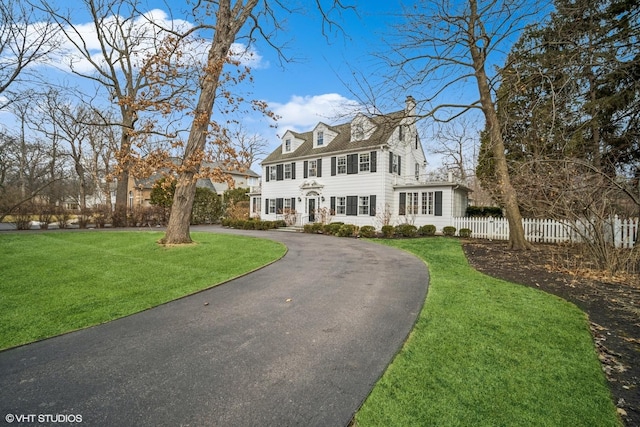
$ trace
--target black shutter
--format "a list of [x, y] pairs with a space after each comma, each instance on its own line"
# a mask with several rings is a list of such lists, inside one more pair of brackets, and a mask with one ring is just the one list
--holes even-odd
[[389, 173], [393, 173], [393, 154], [391, 151], [389, 154]]
[[376, 195], [371, 195], [369, 199], [369, 202], [370, 216], [375, 216], [376, 214]]
[[291, 164], [291, 179], [296, 179], [296, 164], [297, 163], [293, 162]]
[[336, 198], [337, 197], [333, 196], [331, 197], [330, 198], [330, 206], [331, 214], [334, 215], [335, 215], [336, 209]]
[[268, 166], [266, 166], [266, 173], [265, 171], [266, 178], [266, 182], [269, 182], [270, 178], [270, 167]]
[[334, 156], [335, 157], [331, 157], [331, 176], [335, 176], [336, 174], [336, 157]]
[[265, 214], [269, 214], [269, 199], [265, 199]]
[[318, 159], [317, 162], [317, 171], [316, 175], [317, 177], [321, 177], [322, 175], [322, 159]]
[[292, 199], [291, 197], [291, 210], [294, 211], [295, 211], [295, 204], [296, 200], [294, 196]]
[[282, 181], [284, 178], [283, 170], [283, 166], [284, 165], [280, 164], [276, 166], [276, 178], [278, 181]]
[[370, 172], [377, 172], [377, 155], [376, 157], [377, 152], [376, 151], [372, 151], [370, 154]]
[[357, 174], [358, 172], [358, 154], [352, 154], [347, 156], [347, 174]]
[[279, 214], [283, 213], [283, 198], [277, 198], [276, 201], [276, 213], [280, 213]]
[[400, 194], [399, 192], [399, 215], [405, 215], [406, 209], [406, 194], [405, 192], [401, 192]]
[[435, 194], [435, 203], [434, 212], [435, 216], [442, 216], [442, 207], [443, 192], [441, 191], [436, 191]]
[[347, 198], [346, 215], [355, 216], [357, 215], [358, 206], [357, 205], [358, 201], [358, 197], [356, 196], [347, 196]]
[[303, 174], [304, 178], [308, 178], [308, 161], [304, 161], [303, 166]]
[[401, 157], [402, 156], [398, 155], [398, 175], [401, 175]]

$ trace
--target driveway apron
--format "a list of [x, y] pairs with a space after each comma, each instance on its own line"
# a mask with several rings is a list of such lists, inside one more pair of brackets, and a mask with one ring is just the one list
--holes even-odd
[[0, 415], [4, 421], [19, 417], [32, 416], [33, 425], [47, 425], [39, 420], [77, 421], [80, 415], [85, 426], [346, 426], [407, 337], [424, 302], [429, 279], [426, 264], [412, 255], [389, 247], [353, 239], [283, 232], [237, 232], [215, 227], [192, 229], [249, 235], [284, 242], [289, 252], [278, 262], [217, 287], [116, 321], [9, 350], [0, 353]]

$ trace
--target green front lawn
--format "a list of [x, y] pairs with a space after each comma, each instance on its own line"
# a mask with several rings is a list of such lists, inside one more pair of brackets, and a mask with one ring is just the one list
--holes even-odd
[[0, 350], [119, 318], [213, 286], [258, 268], [283, 256], [286, 251], [284, 245], [271, 241], [247, 237], [201, 233], [191, 233], [196, 244], [169, 248], [155, 244], [164, 234], [156, 232], [72, 232], [67, 231], [30, 234], [12, 233], [0, 234]]
[[431, 280], [427, 299], [412, 334], [355, 417], [358, 426], [492, 426], [620, 426], [615, 408], [590, 335], [586, 316], [574, 305], [554, 296], [533, 289], [492, 278], [475, 271], [469, 266], [457, 239], [427, 238], [407, 240], [383, 240], [379, 242], [407, 250], [421, 257], [429, 266]]

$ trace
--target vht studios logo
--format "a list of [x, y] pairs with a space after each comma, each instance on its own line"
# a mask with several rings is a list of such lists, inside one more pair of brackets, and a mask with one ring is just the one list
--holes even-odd
[[36, 422], [41, 423], [82, 423], [82, 415], [77, 414], [6, 414], [5, 419], [6, 423], [34, 423]]

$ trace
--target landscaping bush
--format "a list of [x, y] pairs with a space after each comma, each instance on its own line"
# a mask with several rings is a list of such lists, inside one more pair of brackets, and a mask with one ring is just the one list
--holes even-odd
[[304, 225], [303, 229], [305, 233], [308, 233], [319, 234], [323, 232], [323, 224], [319, 223], [309, 223]]
[[359, 233], [360, 237], [367, 238], [371, 238], [376, 237], [376, 231], [375, 227], [368, 225], [367, 225], [360, 228]]
[[459, 236], [463, 238], [468, 238], [471, 236], [472, 232], [472, 230], [467, 228], [463, 228], [458, 231]]
[[337, 234], [344, 223], [342, 222], [332, 222], [334, 223], [327, 224], [323, 226], [323, 232], [326, 234], [332, 235], [336, 235]]
[[396, 236], [403, 237], [411, 238], [417, 236], [417, 227], [411, 224], [402, 224], [397, 226], [396, 226], [394, 231]]
[[356, 235], [357, 228], [355, 225], [349, 224], [343, 224], [340, 228], [336, 234], [336, 236], [341, 237], [352, 237]]
[[418, 234], [421, 236], [434, 236], [436, 232], [436, 226], [431, 224], [421, 226], [418, 230]]
[[442, 231], [444, 236], [454, 236], [456, 231], [456, 228], [452, 226], [445, 226]]
[[466, 210], [466, 217], [493, 217], [502, 218], [503, 216], [501, 207], [488, 206], [468, 206]]
[[381, 231], [383, 235], [383, 237], [388, 238], [389, 238], [393, 237], [394, 233], [394, 227], [391, 225], [384, 225], [383, 227], [382, 225]]

